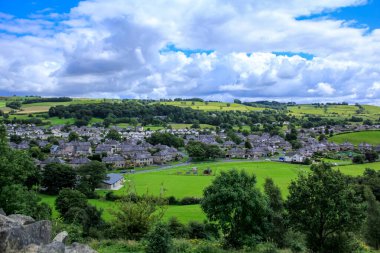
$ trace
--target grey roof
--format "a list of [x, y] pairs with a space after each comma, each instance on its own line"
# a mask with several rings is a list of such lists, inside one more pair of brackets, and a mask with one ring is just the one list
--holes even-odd
[[106, 184], [111, 185], [123, 179], [123, 176], [121, 174], [113, 173], [109, 173], [111, 174], [107, 174], [107, 179], [102, 181], [104, 182], [102, 183]]

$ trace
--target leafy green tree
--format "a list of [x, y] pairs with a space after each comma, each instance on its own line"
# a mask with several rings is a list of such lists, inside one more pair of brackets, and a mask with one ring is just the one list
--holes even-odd
[[80, 135], [79, 137], [78, 133], [74, 132], [70, 132], [68, 138], [68, 139], [70, 142], [73, 141], [78, 141], [80, 139]]
[[78, 168], [78, 174], [80, 175], [80, 179], [79, 188], [84, 193], [93, 193], [100, 183], [107, 178], [107, 170], [105, 164], [102, 163], [98, 161], [91, 161], [90, 163], [83, 165]]
[[186, 146], [186, 151], [188, 152], [189, 156], [194, 158], [198, 160], [214, 159], [219, 157], [223, 157], [224, 156], [224, 152], [216, 145], [208, 145], [204, 143], [196, 141], [190, 141]]
[[20, 144], [22, 141], [22, 137], [18, 135], [10, 135], [10, 142], [17, 143], [15, 144]]
[[45, 156], [45, 155], [41, 150], [39, 147], [35, 146], [34, 146], [30, 148], [29, 151], [30, 156], [39, 160], [44, 160]]
[[0, 198], [1, 208], [8, 214], [22, 214], [30, 216], [38, 220], [51, 218], [51, 210], [49, 206], [44, 203], [40, 203], [41, 200], [38, 196], [33, 190], [29, 190], [25, 187], [21, 185], [16, 184], [4, 186], [0, 190]]
[[219, 225], [224, 235], [227, 245], [233, 247], [241, 247], [246, 244], [253, 244], [265, 239], [267, 235], [269, 226], [268, 220], [270, 211], [267, 200], [256, 187], [256, 179], [254, 175], [249, 175], [243, 171], [232, 170], [227, 172], [222, 172], [215, 179], [211, 185], [204, 189], [204, 197], [200, 205], [210, 221], [215, 222]]
[[10, 149], [6, 137], [6, 130], [4, 126], [0, 123], [0, 186], [4, 186], [12, 184], [19, 184], [25, 186], [30, 187], [38, 182], [38, 177], [39, 173], [32, 159], [25, 153], [21, 151], [15, 150]]
[[377, 171], [372, 169], [366, 168], [363, 174], [364, 175], [357, 178], [356, 179], [357, 183], [363, 188], [363, 193], [365, 187], [369, 187], [372, 191], [377, 201], [380, 201], [380, 171]]
[[271, 210], [271, 214], [269, 220], [272, 226], [269, 232], [268, 237], [280, 247], [285, 247], [286, 234], [288, 229], [288, 223], [286, 215], [286, 210], [285, 210], [283, 198], [282, 199], [280, 188], [276, 186], [271, 178], [267, 178], [265, 181], [264, 188], [265, 195], [267, 196]]
[[364, 155], [366, 160], [369, 162], [375, 162], [379, 157], [378, 153], [374, 151], [366, 151]]
[[154, 132], [148, 139], [147, 137], [147, 142], [148, 142], [153, 145], [161, 144], [177, 148], [182, 147], [184, 146], [184, 142], [183, 139], [172, 134], [168, 133], [164, 133]]
[[160, 223], [158, 223], [153, 229], [153, 230], [148, 233], [146, 237], [147, 243], [146, 252], [149, 253], [169, 253], [171, 249], [172, 245], [172, 240], [171, 235], [168, 228], [166, 224]]
[[245, 148], [250, 149], [252, 148], [252, 146], [251, 142], [247, 141], [245, 141]]
[[6, 107], [8, 107], [12, 109], [18, 110], [21, 109], [22, 104], [21, 103], [20, 101], [10, 101], [12, 102], [7, 102], [6, 105]]
[[144, 199], [140, 201], [135, 202], [128, 198], [122, 200], [119, 204], [119, 208], [112, 213], [115, 218], [112, 223], [111, 227], [112, 235], [113, 237], [127, 240], [129, 239], [138, 240], [144, 237], [150, 230], [154, 225], [162, 219], [163, 214], [163, 210], [161, 207], [161, 205], [154, 201], [148, 199]]
[[362, 155], [355, 155], [352, 160], [353, 163], [358, 164], [363, 164], [365, 159], [366, 158]]
[[50, 194], [57, 194], [61, 189], [66, 188], [73, 188], [76, 186], [77, 178], [77, 173], [71, 166], [63, 164], [52, 163], [45, 166], [45, 167], [42, 173], [42, 185], [47, 188], [46, 192]]
[[366, 221], [364, 225], [364, 236], [368, 244], [377, 250], [380, 248], [380, 202], [377, 201], [370, 188], [366, 187], [365, 190], [365, 195], [367, 202], [367, 214]]
[[344, 233], [352, 232], [357, 230], [363, 220], [364, 212], [361, 200], [357, 195], [353, 187], [349, 182], [348, 178], [338, 171], [325, 164], [311, 166], [311, 174], [301, 174], [296, 181], [293, 181], [289, 187], [289, 196], [287, 202], [287, 208], [289, 213], [290, 223], [294, 229], [304, 233], [306, 238], [309, 249], [313, 252], [330, 252], [331, 242], [338, 244], [343, 241], [334, 239], [339, 237]]
[[62, 217], [66, 217], [65, 216], [70, 209], [75, 207], [76, 208], [85, 209], [87, 206], [87, 199], [85, 195], [80, 192], [76, 190], [66, 189], [62, 189], [59, 193], [56, 199], [55, 204], [56, 209], [58, 210]]
[[119, 132], [115, 129], [110, 129], [106, 136], [107, 139], [115, 140], [119, 141], [121, 140], [121, 136]]

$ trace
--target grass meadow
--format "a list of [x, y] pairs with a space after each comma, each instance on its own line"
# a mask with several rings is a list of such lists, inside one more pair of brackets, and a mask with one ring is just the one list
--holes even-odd
[[355, 145], [357, 145], [361, 143], [361, 142], [365, 142], [374, 145], [379, 145], [380, 143], [380, 131], [361, 131], [359, 132], [355, 132], [340, 134], [335, 135], [329, 138], [329, 140], [338, 143], [342, 143], [346, 141], [347, 141]]
[[[233, 161], [229, 162], [215, 162], [194, 164], [161, 171], [152, 171], [140, 174], [126, 175], [126, 180], [125, 187], [115, 192], [118, 196], [131, 192], [135, 192], [139, 194], [149, 194], [159, 196], [161, 195], [166, 197], [173, 196], [179, 199], [186, 197], [202, 197], [204, 188], [208, 186], [221, 171], [227, 171], [234, 168], [239, 169], [243, 169], [248, 173], [256, 175], [257, 181], [257, 186], [262, 189], [266, 177], [272, 178], [280, 188], [284, 198], [288, 195], [288, 187], [291, 181], [297, 178], [298, 173], [304, 173], [308, 171], [308, 166], [275, 162], [263, 161], [256, 162], [252, 161]], [[199, 205], [187, 205], [185, 206], [167, 206], [164, 217], [165, 220], [175, 215], [181, 221], [185, 223], [194, 220], [201, 221], [205, 219], [205, 215], [202, 211]], [[352, 176], [361, 175], [366, 168], [372, 168], [380, 171], [380, 162], [375, 163], [355, 165], [343, 165], [335, 167], [343, 173]], [[90, 199], [89, 203], [99, 208], [103, 209], [103, 218], [108, 221], [112, 220], [112, 210], [117, 210], [117, 203], [101, 199]], [[55, 196], [41, 195], [44, 202], [54, 207]], [[209, 176], [202, 175], [202, 171], [209, 167], [213, 170], [213, 175]], [[186, 174], [187, 171], [191, 171], [192, 167], [197, 167], [199, 175]], [[98, 192], [102, 197], [107, 192], [99, 190]], [[58, 213], [54, 211], [54, 216], [57, 217]]]
[[312, 115], [330, 118], [349, 118], [353, 116], [361, 117], [367, 119], [375, 120], [379, 119], [380, 113], [380, 107], [376, 106], [368, 105], [363, 105], [364, 109], [364, 113], [360, 114], [357, 114], [358, 107], [353, 105], [331, 105], [327, 106], [327, 110], [325, 111], [324, 107], [317, 107], [317, 109], [314, 105], [308, 104], [302, 104], [304, 105], [287, 106], [289, 114], [293, 115], [297, 117], [301, 117], [307, 115]]
[[[265, 108], [247, 106], [240, 104], [233, 103], [217, 102], [207, 102], [209, 103], [203, 102], [181, 101], [175, 101], [171, 102], [159, 102], [160, 104], [171, 105], [181, 107], [189, 107], [193, 109], [207, 111], [241, 111], [245, 112], [250, 111], [261, 111], [265, 109]], [[227, 105], [230, 104], [230, 106]]]

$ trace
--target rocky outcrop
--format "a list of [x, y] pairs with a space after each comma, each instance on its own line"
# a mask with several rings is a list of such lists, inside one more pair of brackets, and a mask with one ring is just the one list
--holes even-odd
[[40, 221], [36, 221], [31, 217], [23, 215], [11, 215], [6, 217], [4, 213], [0, 214], [0, 253], [14, 253], [18, 252], [27, 253], [97, 253], [87, 245], [75, 243], [66, 247], [65, 242], [68, 236], [68, 233], [64, 231], [60, 233], [51, 241], [52, 229], [51, 222], [46, 220]]

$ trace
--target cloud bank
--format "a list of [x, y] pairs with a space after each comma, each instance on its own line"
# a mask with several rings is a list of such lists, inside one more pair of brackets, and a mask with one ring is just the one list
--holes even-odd
[[[353, 20], [335, 20], [330, 18], [300, 19], [300, 17], [334, 11], [343, 7], [367, 4], [361, 0], [311, 1], [291, 0], [282, 2], [271, 0], [262, 1], [190, 0], [171, 1], [165, 0], [146, 1], [130, 0], [93, 0], [81, 2], [67, 14], [48, 13], [33, 15], [28, 19], [21, 19], [4, 13], [0, 14], [0, 94], [30, 94], [50, 96], [149, 98], [202, 97], [207, 99], [226, 100], [240, 98], [245, 100], [270, 99], [301, 102], [320, 101], [339, 101], [380, 103], [380, 30], [353, 27]], [[175, 45], [176, 50], [164, 50], [169, 45]], [[291, 54], [278, 54], [272, 52], [291, 52]], [[314, 57], [301, 57], [304, 53]]]

